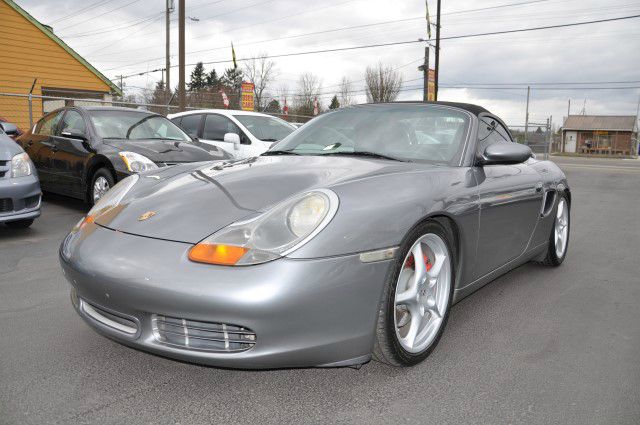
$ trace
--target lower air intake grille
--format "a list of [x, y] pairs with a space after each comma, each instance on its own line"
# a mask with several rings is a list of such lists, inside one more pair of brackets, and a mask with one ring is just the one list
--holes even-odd
[[249, 329], [235, 325], [197, 321], [156, 315], [152, 315], [152, 321], [154, 336], [158, 342], [186, 349], [213, 352], [238, 352], [248, 350], [256, 344], [256, 334]]
[[0, 198], [0, 213], [4, 213], [13, 211], [13, 202], [11, 198]]
[[132, 320], [112, 313], [90, 304], [83, 300], [80, 300], [80, 307], [83, 312], [94, 320], [113, 329], [132, 336], [136, 334], [138, 330], [137, 324]]

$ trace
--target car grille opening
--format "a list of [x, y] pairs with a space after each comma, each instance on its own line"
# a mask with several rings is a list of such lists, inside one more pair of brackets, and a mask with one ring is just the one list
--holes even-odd
[[186, 349], [213, 352], [238, 352], [248, 350], [256, 344], [256, 335], [251, 329], [235, 325], [219, 323], [204, 322], [153, 314], [152, 323], [154, 335], [157, 341], [161, 343]]
[[80, 299], [80, 309], [88, 316], [101, 324], [131, 336], [136, 335], [138, 331], [138, 326], [135, 321], [130, 319], [107, 311], [94, 305], [90, 304], [84, 300]]
[[33, 208], [37, 206], [40, 200], [40, 195], [36, 195], [24, 199], [25, 207], [27, 209]]
[[0, 198], [0, 213], [12, 212], [13, 210], [13, 202], [11, 198]]

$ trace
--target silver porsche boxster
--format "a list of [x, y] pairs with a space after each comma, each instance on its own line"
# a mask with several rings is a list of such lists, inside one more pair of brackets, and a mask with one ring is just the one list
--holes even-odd
[[568, 248], [571, 195], [565, 176], [553, 162], [536, 160], [528, 147], [514, 142], [502, 120], [479, 106], [446, 102], [428, 103], [415, 102], [359, 105], [320, 115], [260, 156], [239, 161], [185, 164], [132, 175], [112, 188], [69, 233], [60, 246], [60, 259], [65, 276], [71, 284], [71, 300], [79, 315], [99, 333], [129, 346], [181, 360], [224, 367], [257, 368], [324, 366], [358, 366], [373, 358], [394, 366], [413, 365], [425, 359], [439, 342], [453, 304], [505, 272], [532, 260], [553, 267], [562, 264]]

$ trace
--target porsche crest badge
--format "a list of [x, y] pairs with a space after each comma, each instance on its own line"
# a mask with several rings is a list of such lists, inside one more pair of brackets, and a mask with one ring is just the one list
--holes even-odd
[[156, 212], [154, 211], [148, 211], [138, 217], [139, 222], [140, 221], [143, 221], [148, 219], [156, 215]]

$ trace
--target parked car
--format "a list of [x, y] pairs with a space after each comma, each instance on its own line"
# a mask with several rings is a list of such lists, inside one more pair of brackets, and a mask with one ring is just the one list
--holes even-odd
[[[126, 345], [182, 360], [226, 367], [255, 368], [361, 365], [373, 357], [392, 366], [408, 366], [422, 361], [432, 352], [445, 328], [451, 305], [508, 271], [532, 260], [559, 267], [568, 252], [571, 194], [564, 174], [553, 162], [534, 160], [528, 146], [513, 142], [505, 123], [482, 107], [467, 104], [414, 102], [365, 105], [345, 108], [319, 116], [259, 157], [218, 165], [186, 165], [155, 173], [156, 179], [133, 176], [121, 182], [66, 236], [60, 250], [62, 268], [72, 287], [72, 300], [80, 316], [99, 332]], [[418, 143], [417, 133], [431, 128], [432, 141]]]
[[20, 146], [0, 129], [0, 222], [11, 228], [28, 228], [40, 214], [41, 192], [36, 170], [29, 157]]
[[11, 139], [16, 140], [22, 133], [22, 131], [14, 124], [5, 120], [0, 117], [0, 131], [3, 131], [5, 135], [9, 136]]
[[202, 142], [216, 146], [226, 151], [237, 159], [247, 158], [259, 155], [267, 150], [271, 145], [292, 133], [296, 128], [284, 120], [265, 114], [247, 111], [211, 109], [192, 111], [168, 115], [171, 120], [191, 136], [196, 137]]
[[98, 106], [100, 107], [70, 107], [59, 109], [46, 115], [30, 130], [19, 137], [18, 141], [33, 160], [39, 173], [43, 190], [79, 198], [93, 204], [120, 180], [132, 174], [186, 162], [221, 160], [231, 158], [223, 150], [201, 144], [191, 138], [165, 117], [154, 113], [134, 109]]

